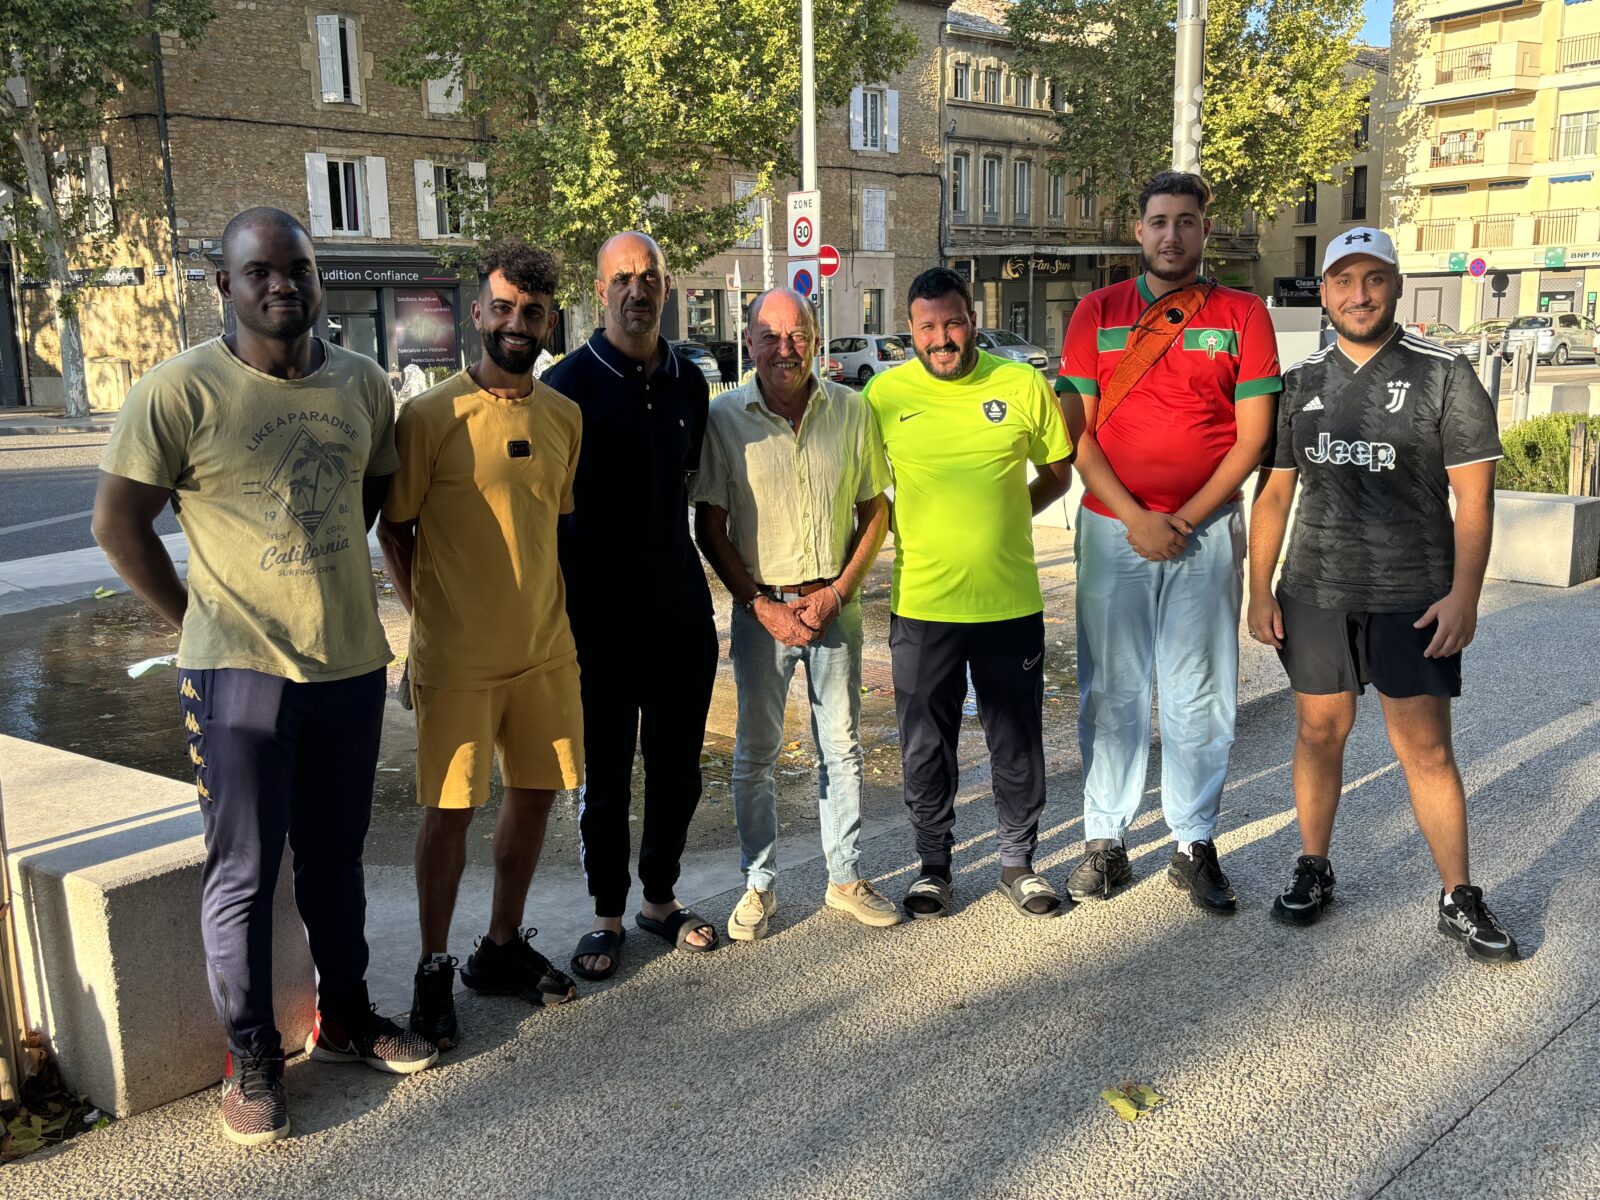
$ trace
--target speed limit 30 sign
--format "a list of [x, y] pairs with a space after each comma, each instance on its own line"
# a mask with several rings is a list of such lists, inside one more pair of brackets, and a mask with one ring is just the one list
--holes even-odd
[[788, 239], [790, 256], [813, 256], [821, 242], [820, 231], [821, 207], [819, 190], [792, 192], [788, 194]]

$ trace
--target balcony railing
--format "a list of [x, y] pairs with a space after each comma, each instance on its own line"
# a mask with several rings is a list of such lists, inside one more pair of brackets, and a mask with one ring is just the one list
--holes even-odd
[[1562, 245], [1577, 240], [1577, 226], [1582, 210], [1581, 209], [1542, 210], [1534, 214], [1536, 219], [1534, 237], [1535, 244], [1543, 245]]
[[1494, 43], [1485, 43], [1441, 52], [1436, 57], [1435, 84], [1442, 84], [1487, 78], [1491, 72]]
[[1593, 66], [1600, 65], [1600, 33], [1564, 38], [1560, 40], [1560, 70], [1564, 71], [1581, 69]]
[[1430, 166], [1435, 168], [1442, 167], [1478, 164], [1483, 162], [1485, 141], [1488, 130], [1458, 130], [1440, 134], [1430, 146]]
[[1479, 248], [1503, 248], [1513, 245], [1515, 224], [1517, 218], [1513, 215], [1476, 218], [1474, 222], [1474, 247]]
[[1454, 248], [1456, 222], [1452, 220], [1418, 222], [1417, 228], [1417, 251], [1425, 251], [1449, 250]]

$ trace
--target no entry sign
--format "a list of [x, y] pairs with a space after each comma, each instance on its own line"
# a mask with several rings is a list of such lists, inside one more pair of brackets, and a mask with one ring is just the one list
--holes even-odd
[[818, 268], [822, 277], [829, 278], [835, 275], [840, 267], [840, 258], [839, 251], [831, 245], [824, 245], [819, 248], [818, 255]]

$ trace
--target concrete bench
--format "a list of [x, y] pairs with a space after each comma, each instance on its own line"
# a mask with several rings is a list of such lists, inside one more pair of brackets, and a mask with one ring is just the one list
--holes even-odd
[[1515, 491], [1496, 491], [1493, 538], [1487, 574], [1491, 578], [1567, 587], [1596, 578], [1600, 571], [1600, 499]]
[[[160, 1105], [218, 1082], [226, 1044], [211, 1002], [198, 917], [203, 856], [202, 822], [192, 785], [0, 735], [0, 792], [28, 1023], [44, 1033], [68, 1087], [121, 1118]], [[286, 853], [274, 910], [274, 962], [279, 1029], [290, 1054], [304, 1045], [314, 1006], [313, 974], [304, 931], [294, 908]]]

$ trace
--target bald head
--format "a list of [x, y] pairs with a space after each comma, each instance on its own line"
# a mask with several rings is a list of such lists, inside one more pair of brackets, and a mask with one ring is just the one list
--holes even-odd
[[747, 325], [753, 337], [761, 326], [761, 314], [770, 298], [774, 301], [773, 315], [776, 320], [781, 309], [786, 328], [792, 326], [796, 315], [800, 317], [801, 325], [813, 346], [820, 341], [820, 331], [815, 309], [796, 291], [787, 287], [778, 287], [761, 293], [751, 304], [747, 317]]
[[625, 352], [637, 357], [646, 357], [653, 350], [659, 334], [661, 316], [671, 284], [661, 249], [653, 238], [641, 232], [631, 231], [613, 235], [602, 246], [597, 256], [596, 294], [606, 310], [605, 336]]
[[769, 290], [757, 298], [751, 307], [747, 337], [760, 388], [769, 401], [800, 403], [810, 385], [812, 366], [819, 348], [817, 321], [811, 306], [796, 292], [786, 287]]
[[291, 238], [303, 238], [309, 253], [311, 240], [308, 232], [300, 221], [288, 212], [268, 206], [257, 206], [242, 211], [234, 216], [225, 227], [221, 241], [221, 251], [225, 267], [230, 270], [238, 269], [234, 263], [246, 234], [255, 233], [279, 234]]
[[597, 278], [603, 281], [608, 278], [618, 257], [633, 258], [642, 254], [651, 256], [664, 276], [666, 269], [664, 254], [656, 241], [648, 234], [638, 231], [626, 231], [612, 236], [602, 245], [597, 255]]

